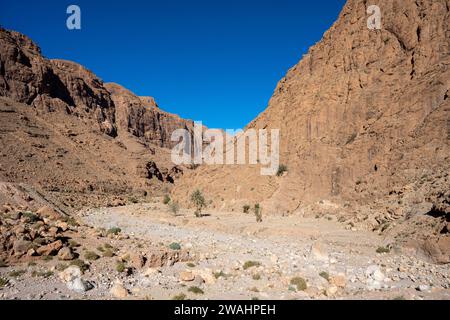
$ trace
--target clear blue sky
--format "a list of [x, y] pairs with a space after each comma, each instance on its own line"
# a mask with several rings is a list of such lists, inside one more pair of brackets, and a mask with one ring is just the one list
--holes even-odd
[[[295, 0], [139, 0], [117, 1], [72, 0], [7, 1], [0, 0], [0, 24], [7, 28], [19, 31], [31, 37], [41, 47], [45, 57], [72, 60], [86, 66], [106, 82], [116, 82], [128, 88], [137, 94], [154, 96], [162, 109], [178, 114], [182, 117], [204, 122], [209, 128], [242, 128], [265, 109], [278, 81], [283, 77], [288, 69], [296, 64], [309, 47], [317, 42], [336, 19], [346, 0], [309, 1]], [[69, 31], [66, 27], [66, 9], [69, 4], [80, 5], [82, 13], [82, 31]]]

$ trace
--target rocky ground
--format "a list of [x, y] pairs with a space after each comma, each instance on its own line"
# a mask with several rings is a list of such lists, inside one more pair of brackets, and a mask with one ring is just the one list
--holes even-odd
[[[288, 217], [276, 216], [264, 217], [262, 223], [256, 223], [253, 214], [205, 211], [205, 216], [197, 219], [190, 210], [180, 210], [176, 215], [156, 198], [153, 203], [107, 208], [82, 210], [65, 232], [61, 229], [55, 231], [62, 233], [51, 240], [66, 239], [58, 250], [46, 252], [38, 246], [35, 252], [20, 253], [12, 252], [12, 257], [20, 257], [13, 263], [6, 263], [0, 270], [1, 284], [0, 299], [382, 299], [450, 299], [450, 270], [448, 265], [436, 265], [419, 260], [391, 243], [390, 239], [365, 231], [349, 230], [331, 218], [306, 218], [294, 215]], [[22, 213], [17, 219], [26, 219]], [[12, 222], [9, 212], [7, 222]], [[2, 218], [3, 227], [7, 224]]]

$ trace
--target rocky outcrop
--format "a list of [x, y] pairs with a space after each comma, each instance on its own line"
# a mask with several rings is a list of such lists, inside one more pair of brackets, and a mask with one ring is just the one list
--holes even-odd
[[185, 129], [192, 132], [193, 128], [193, 121], [183, 119], [175, 115], [162, 111], [157, 105], [154, 99], [150, 97], [138, 97], [130, 91], [117, 84], [109, 83], [105, 85], [110, 92], [116, 106], [117, 119], [119, 130], [124, 132], [128, 132], [139, 138], [149, 143], [154, 144], [160, 147], [171, 148], [178, 142], [172, 142], [171, 139], [172, 132], [178, 129]]
[[117, 132], [115, 125], [114, 112], [114, 105], [101, 80], [85, 68], [75, 63], [61, 60], [49, 60], [43, 57], [39, 47], [27, 37], [17, 32], [0, 29], [0, 95], [10, 98], [15, 101], [28, 104], [50, 112], [61, 111], [81, 117], [91, 119], [99, 124], [101, 131], [111, 136], [116, 136]]

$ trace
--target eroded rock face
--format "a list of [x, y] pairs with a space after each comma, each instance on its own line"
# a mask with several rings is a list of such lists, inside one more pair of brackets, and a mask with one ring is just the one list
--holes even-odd
[[101, 131], [111, 136], [116, 136], [117, 132], [115, 125], [114, 112], [114, 105], [107, 90], [103, 86], [103, 82], [92, 73], [83, 67], [75, 63], [61, 60], [48, 60], [42, 56], [40, 48], [27, 37], [17, 32], [0, 29], [0, 95], [11, 98], [15, 101], [32, 105], [48, 112], [61, 111], [92, 119], [97, 122], [100, 127]]
[[[186, 174], [174, 189], [174, 194], [188, 203], [189, 193], [184, 190], [193, 185], [203, 190], [216, 206], [240, 209], [244, 204], [260, 202], [268, 213], [291, 213], [324, 200], [335, 206], [337, 212], [348, 212], [355, 223], [367, 223], [367, 229], [413, 214], [421, 203], [430, 203], [440, 210], [449, 213], [448, 199], [450, 163], [449, 126], [450, 108], [449, 91], [450, 87], [449, 4], [447, 0], [427, 1], [380, 0], [371, 2], [348, 0], [337, 21], [323, 37], [279, 83], [265, 111], [249, 124], [249, 128], [281, 129], [281, 163], [287, 165], [288, 171], [284, 177], [261, 177], [258, 170], [248, 166], [203, 168], [194, 173]], [[366, 7], [370, 5], [378, 5], [382, 13], [382, 30], [368, 30]]]
[[171, 136], [174, 131], [180, 129], [185, 129], [192, 132], [193, 128], [193, 121], [180, 118], [176, 115], [165, 112], [159, 109], [153, 98], [149, 97], [138, 97], [128, 90], [117, 84], [109, 83], [105, 87], [110, 91], [117, 110], [117, 120], [119, 128], [124, 132], [129, 132], [135, 136], [160, 147], [171, 148], [179, 142], [171, 142]]

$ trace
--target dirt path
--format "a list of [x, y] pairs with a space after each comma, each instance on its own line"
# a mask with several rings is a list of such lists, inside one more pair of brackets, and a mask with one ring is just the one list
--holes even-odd
[[[376, 249], [387, 245], [389, 241], [369, 232], [345, 230], [339, 223], [320, 219], [306, 219], [298, 216], [284, 217], [266, 217], [263, 223], [256, 224], [253, 216], [240, 213], [225, 213], [211, 212], [209, 216], [198, 219], [190, 211], [183, 211], [176, 217], [170, 214], [165, 206], [158, 204], [145, 204], [116, 208], [94, 209], [82, 213], [84, 223], [100, 228], [119, 227], [126, 233], [146, 241], [168, 244], [175, 242], [194, 253], [193, 264], [179, 263], [174, 266], [161, 268], [160, 272], [146, 278], [146, 292], [150, 297], [166, 299], [180, 293], [190, 294], [186, 289], [195, 282], [180, 282], [180, 273], [186, 271], [203, 275], [207, 283], [197, 285], [203, 289], [204, 294], [191, 296], [197, 299], [251, 299], [368, 298], [450, 298], [450, 277], [448, 267], [432, 265], [398, 253], [394, 250], [387, 254], [377, 254]], [[289, 282], [296, 277], [305, 278], [308, 288], [304, 291], [298, 290]], [[250, 261], [255, 262], [260, 266], [244, 268]]]

